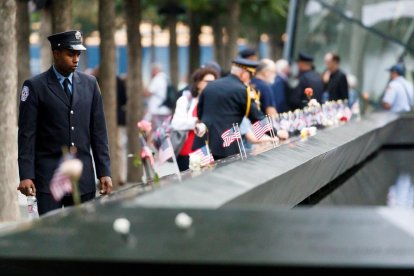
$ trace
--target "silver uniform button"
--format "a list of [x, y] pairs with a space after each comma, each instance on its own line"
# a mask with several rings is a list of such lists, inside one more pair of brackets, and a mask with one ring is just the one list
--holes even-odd
[[74, 114], [74, 111], [72, 110], [69, 112], [72, 114]]
[[72, 125], [71, 130], [74, 130], [74, 127]]
[[72, 141], [71, 145], [74, 146], [75, 145]]

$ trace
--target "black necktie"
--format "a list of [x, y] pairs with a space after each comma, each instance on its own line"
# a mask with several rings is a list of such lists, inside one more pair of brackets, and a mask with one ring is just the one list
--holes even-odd
[[70, 82], [68, 78], [65, 78], [64, 82], [63, 80], [63, 84], [64, 90], [67, 95], [70, 102], [72, 101], [72, 94], [69, 88], [69, 86]]

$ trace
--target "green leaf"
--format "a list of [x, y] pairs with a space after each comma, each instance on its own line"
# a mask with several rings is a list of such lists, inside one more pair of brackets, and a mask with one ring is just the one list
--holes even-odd
[[141, 166], [142, 166], [142, 162], [138, 155], [136, 154], [135, 154], [133, 159], [133, 163], [134, 167], [138, 167], [137, 168]]
[[158, 183], [160, 179], [158, 174], [156, 173], [155, 172], [154, 179], [154, 183]]

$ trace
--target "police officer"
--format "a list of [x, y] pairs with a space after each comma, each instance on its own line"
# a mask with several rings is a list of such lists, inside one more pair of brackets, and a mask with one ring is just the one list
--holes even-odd
[[[236, 58], [233, 62], [229, 75], [208, 84], [201, 95], [198, 104], [198, 117], [201, 123], [196, 126], [196, 133], [199, 137], [204, 135], [206, 129], [210, 149], [215, 159], [220, 159], [238, 153], [238, 148], [236, 143], [232, 143], [229, 147], [223, 147], [223, 141], [221, 137], [224, 131], [232, 127], [233, 122], [240, 124], [245, 115], [253, 122], [263, 119], [264, 115], [257, 107], [249, 86], [248, 86], [258, 64], [257, 62], [240, 58]], [[205, 145], [205, 138], [196, 138], [193, 145], [193, 150]]]
[[300, 109], [306, 106], [308, 100], [304, 92], [305, 88], [313, 88], [313, 94], [312, 98], [316, 99], [320, 103], [322, 103], [322, 97], [324, 86], [321, 78], [319, 74], [314, 70], [313, 61], [313, 57], [308, 54], [301, 52], [299, 55], [297, 62], [299, 71], [299, 82], [297, 86], [292, 91], [290, 98], [290, 106], [291, 110]]
[[390, 72], [390, 76], [391, 80], [388, 85], [386, 90], [382, 101], [382, 105], [384, 109], [389, 110], [393, 112], [406, 112], [411, 111], [414, 102], [414, 98], [413, 85], [404, 78], [404, 69], [401, 64], [397, 64], [388, 69]]
[[256, 52], [256, 50], [252, 48], [245, 48], [239, 52], [239, 57], [243, 58], [244, 59], [252, 60], [253, 61], [257, 61], [258, 59]]
[[83, 162], [83, 171], [78, 183], [82, 202], [93, 199], [96, 193], [95, 176], [92, 160], [91, 149], [93, 154], [96, 175], [99, 179], [101, 195], [110, 193], [112, 188], [107, 133], [101, 94], [95, 77], [76, 71], [78, 65], [81, 52], [86, 49], [82, 44], [82, 34], [78, 31], [67, 31], [49, 36], [53, 57], [53, 66], [47, 71], [24, 82], [20, 98], [18, 142], [18, 160], [20, 179], [18, 190], [27, 196], [37, 195], [39, 215], [64, 206], [74, 205], [71, 195], [64, 196], [62, 200], [57, 202], [52, 198], [49, 188], [49, 183], [62, 156], [62, 147], [75, 147], [77, 151], [77, 157]]

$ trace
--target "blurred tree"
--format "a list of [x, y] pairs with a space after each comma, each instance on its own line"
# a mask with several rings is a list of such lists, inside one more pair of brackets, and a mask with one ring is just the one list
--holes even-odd
[[117, 66], [115, 53], [116, 49], [114, 34], [115, 36], [115, 4], [113, 0], [99, 0], [99, 20], [100, 46], [99, 84], [102, 92], [103, 102], [105, 109], [105, 115], [108, 132], [109, 144], [111, 163], [113, 188], [116, 189], [119, 187], [120, 178], [120, 174], [117, 150], [118, 138], [117, 113], [117, 99], [116, 76], [116, 68]]
[[89, 36], [92, 32], [98, 29], [98, 16], [99, 5], [97, 0], [83, 1], [85, 0], [73, 0], [73, 23], [74, 29], [80, 29], [85, 37]]
[[[127, 106], [127, 120], [128, 142], [128, 153], [140, 154], [139, 142], [138, 139], [139, 135], [137, 126], [137, 122], [143, 117], [143, 104], [142, 73], [141, 69], [142, 59], [142, 52], [140, 28], [141, 16], [141, 0], [124, 0], [125, 17], [127, 28], [128, 52], [128, 61], [127, 90], [128, 99]], [[127, 178], [128, 182], [141, 182], [142, 170], [137, 169], [131, 160], [128, 164], [128, 173]]]
[[228, 1], [214, 0], [206, 0], [204, 5], [202, 6], [202, 10], [200, 10], [198, 16], [202, 17], [202, 25], [208, 25], [212, 27], [213, 34], [214, 60], [224, 67], [225, 61], [226, 63], [225, 56], [226, 52], [225, 48], [225, 44], [228, 40], [227, 34], [225, 30], [225, 25], [228, 19], [229, 15], [228, 8], [229, 8]]
[[33, 0], [36, 10], [41, 11], [41, 23], [39, 32], [39, 36], [41, 48], [41, 71], [45, 71], [51, 66], [52, 62], [52, 57], [50, 53], [50, 45], [47, 38], [50, 34], [60, 32], [66, 31], [72, 29], [72, 0]]
[[214, 7], [210, 0], [201, 0], [197, 1], [189, 0], [182, 0], [182, 4], [186, 7], [187, 12], [186, 16], [187, 22], [189, 26], [190, 37], [189, 52], [189, 75], [191, 75], [196, 69], [200, 67], [200, 40], [201, 28], [203, 24], [210, 24], [211, 18], [213, 18], [213, 11]]
[[158, 9], [159, 5], [163, 2], [160, 0], [141, 0], [142, 14], [142, 20], [150, 21], [151, 25], [150, 44], [151, 50], [150, 55], [150, 62], [151, 64], [157, 62], [156, 57], [155, 39], [156, 35], [156, 27], [157, 25], [161, 25], [163, 17], [158, 14]]
[[0, 118], [0, 144], [3, 150], [0, 151], [0, 186], [0, 222], [7, 221], [15, 221], [19, 219], [20, 215], [18, 203], [18, 196], [16, 188], [19, 180], [18, 176], [17, 159], [17, 144], [16, 140], [17, 134], [16, 122], [17, 118], [17, 110], [15, 103], [15, 98], [17, 87], [17, 55], [16, 48], [17, 48], [15, 27], [16, 13], [16, 1], [12, 0], [1, 0], [0, 3], [1, 18], [0, 23], [0, 57], [3, 63], [8, 65], [0, 71]]
[[212, 23], [211, 21], [213, 31], [214, 41], [214, 52], [215, 60], [221, 65], [225, 64], [224, 63], [224, 54], [225, 56], [224, 47], [224, 39], [223, 41], [224, 35], [224, 28], [223, 24], [224, 20], [224, 15], [218, 15], [214, 17], [213, 16]]
[[[85, 37], [89, 36], [92, 32], [98, 30], [98, 11], [99, 5], [98, 0], [91, 0], [87, 1], [83, 0], [72, 0], [72, 7], [73, 15], [72, 13], [73, 28], [81, 30]], [[125, 23], [123, 9], [123, 4], [122, 0], [113, 0], [114, 8], [115, 9], [114, 16], [114, 24], [115, 30], [120, 29]]]
[[71, 29], [72, 29], [72, 0], [49, 0], [52, 13], [52, 33], [55, 33], [67, 31]]
[[237, 41], [239, 37], [240, 29], [240, 0], [227, 1], [228, 9], [228, 17], [225, 23], [225, 30], [227, 35], [227, 39], [225, 49], [225, 55], [223, 63], [223, 68], [228, 71], [232, 60], [237, 56], [238, 52], [238, 46]]
[[39, 32], [40, 48], [40, 58], [41, 70], [42, 72], [48, 70], [52, 64], [52, 58], [50, 44], [47, 38], [48, 36], [52, 34], [52, 13], [50, 8], [48, 7], [42, 7], [40, 11], [41, 15], [40, 17], [41, 19]]
[[275, 60], [281, 58], [283, 45], [282, 36], [284, 34], [286, 27], [287, 14], [289, 2], [288, 0], [259, 0], [255, 1], [247, 0], [241, 0], [241, 23], [243, 27], [241, 30], [241, 36], [246, 38], [250, 46], [255, 47], [258, 51], [258, 48], [262, 34], [267, 34], [269, 39], [269, 57]]
[[178, 55], [177, 34], [176, 30], [177, 24], [177, 16], [186, 12], [180, 4], [178, 0], [165, 0], [163, 4], [159, 10], [159, 14], [160, 14], [165, 16], [170, 36], [169, 41], [169, 48], [170, 70], [170, 79], [172, 84], [177, 88], [178, 86], [179, 78]]
[[269, 57], [275, 60], [282, 58], [284, 43], [284, 35], [286, 31], [287, 17], [288, 14], [289, 0], [270, 0], [270, 8], [269, 10], [273, 11], [267, 17], [269, 22], [266, 26], [265, 31], [269, 36]]
[[30, 67], [30, 53], [29, 49], [30, 43], [30, 28], [29, 11], [28, 0], [16, 0], [17, 7], [16, 22], [16, 30], [17, 50], [19, 57], [17, 61], [18, 72], [17, 93], [16, 100], [17, 98], [17, 105], [19, 102], [20, 88], [25, 80], [31, 76]]
[[200, 50], [199, 37], [201, 33], [201, 23], [200, 13], [196, 10], [189, 10], [188, 13], [188, 19], [190, 35], [189, 54], [189, 75], [191, 75], [196, 69], [200, 67]]

